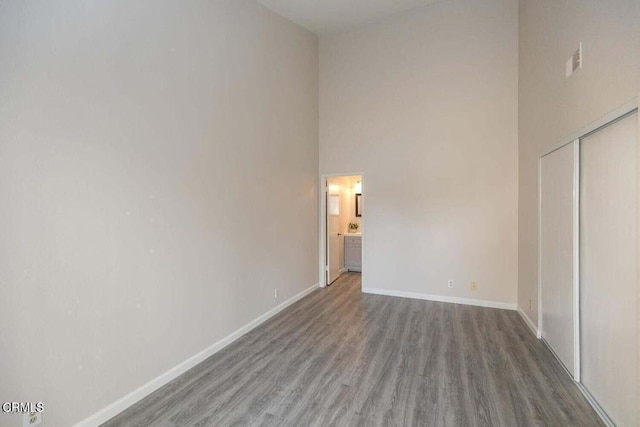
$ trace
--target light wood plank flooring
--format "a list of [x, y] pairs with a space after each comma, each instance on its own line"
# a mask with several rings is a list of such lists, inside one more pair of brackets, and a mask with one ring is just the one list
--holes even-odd
[[319, 289], [188, 372], [108, 422], [104, 426], [216, 426], [247, 425], [298, 426], [316, 425], [409, 426], [602, 426], [596, 414], [550, 352], [532, 335], [516, 312], [426, 301], [362, 294], [359, 274], [347, 273], [328, 288]]

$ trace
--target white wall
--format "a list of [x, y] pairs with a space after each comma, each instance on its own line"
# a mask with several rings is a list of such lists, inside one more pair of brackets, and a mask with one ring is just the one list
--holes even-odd
[[[63, 426], [77, 422], [128, 393], [317, 282], [318, 92], [317, 37], [249, 0], [63, 1], [6, 1], [0, 3], [0, 326], [0, 401], [45, 401], [44, 426]], [[21, 417], [1, 415], [0, 424], [21, 425]], [[279, 287], [280, 297], [274, 300], [274, 288]]]
[[[358, 224], [357, 232], [362, 232], [362, 217], [356, 217], [356, 206], [355, 202], [356, 192], [356, 186], [359, 181], [361, 185], [363, 180], [361, 176], [350, 176], [348, 182], [349, 208], [349, 212], [346, 227], [347, 232], [349, 231], [348, 226], [349, 223], [354, 223]], [[364, 204], [365, 195], [361, 193], [361, 203]]]
[[[366, 200], [363, 252], [363, 287], [470, 298], [515, 304], [517, 285], [517, 0], [453, 0], [443, 2], [348, 31], [320, 38], [320, 169], [322, 173], [338, 173], [356, 170], [364, 172]], [[454, 289], [447, 289], [447, 278], [457, 281]], [[476, 281], [480, 288], [473, 293], [470, 288], [471, 281]]]
[[[537, 159], [544, 150], [640, 94], [640, 3], [636, 0], [619, 0], [604, 2], [596, 0], [573, 0], [560, 2], [553, 0], [521, 0], [519, 10], [519, 248], [518, 304], [533, 321], [537, 322], [538, 241], [537, 214]], [[583, 43], [584, 68], [580, 69], [569, 79], [565, 79], [565, 62], [578, 46], [579, 42]], [[529, 311], [530, 299], [533, 307]]]

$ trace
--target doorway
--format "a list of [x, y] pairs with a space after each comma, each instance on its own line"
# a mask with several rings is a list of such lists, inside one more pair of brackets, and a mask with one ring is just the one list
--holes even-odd
[[322, 286], [328, 286], [335, 282], [343, 273], [350, 272], [362, 273], [363, 212], [363, 173], [349, 173], [347, 174], [334, 174], [322, 175], [320, 181], [320, 263], [320, 282]]

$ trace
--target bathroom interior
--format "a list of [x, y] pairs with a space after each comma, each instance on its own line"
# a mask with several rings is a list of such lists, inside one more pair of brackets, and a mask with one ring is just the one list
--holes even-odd
[[326, 284], [332, 284], [343, 272], [362, 272], [362, 235], [363, 231], [362, 222], [363, 203], [362, 184], [362, 175], [350, 175], [348, 176], [335, 176], [327, 179], [326, 227], [327, 233], [326, 243], [327, 276]]

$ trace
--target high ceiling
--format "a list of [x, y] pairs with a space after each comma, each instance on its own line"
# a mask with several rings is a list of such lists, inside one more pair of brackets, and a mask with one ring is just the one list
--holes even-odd
[[358, 25], [364, 23], [378, 20], [386, 16], [406, 11], [434, 3], [439, 0], [256, 0], [260, 3], [281, 15], [319, 35], [324, 34]]

